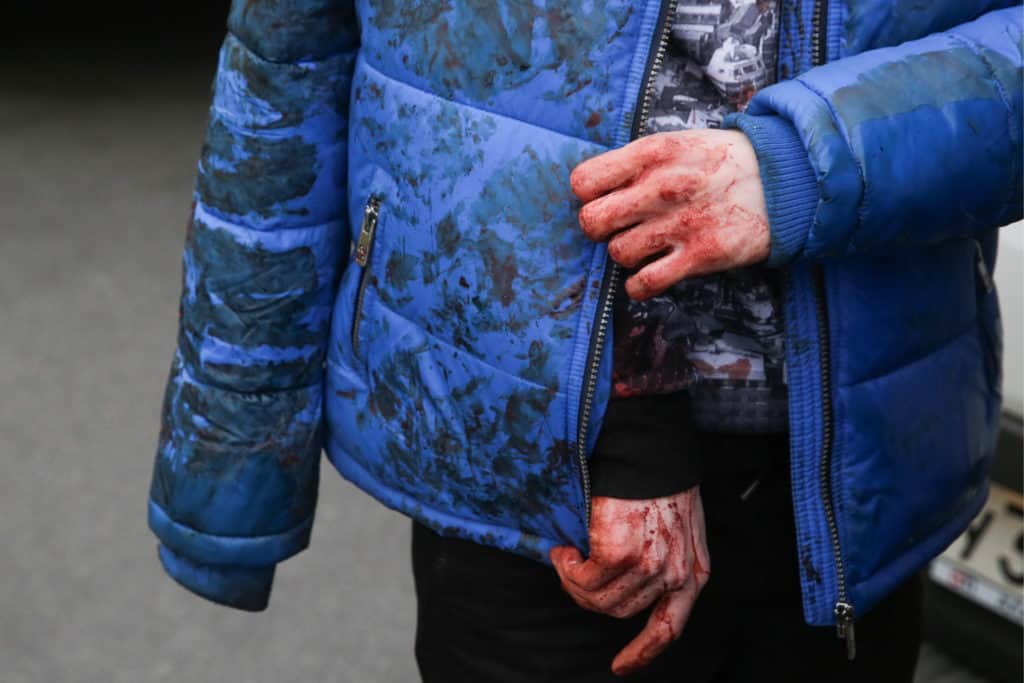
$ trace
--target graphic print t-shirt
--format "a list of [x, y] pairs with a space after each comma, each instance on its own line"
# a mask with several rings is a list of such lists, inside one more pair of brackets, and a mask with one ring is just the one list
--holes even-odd
[[[614, 398], [689, 390], [694, 419], [700, 429], [731, 432], [778, 432], [787, 429], [787, 398], [785, 384], [781, 290], [777, 272], [757, 266], [683, 280], [660, 295], [634, 302], [620, 285], [614, 305]], [[658, 72], [652, 75], [654, 90], [652, 108], [644, 134], [699, 128], [718, 128], [727, 113], [742, 110], [756, 91], [773, 81], [778, 41], [778, 16], [775, 0], [692, 0], [679, 2], [665, 57]]]

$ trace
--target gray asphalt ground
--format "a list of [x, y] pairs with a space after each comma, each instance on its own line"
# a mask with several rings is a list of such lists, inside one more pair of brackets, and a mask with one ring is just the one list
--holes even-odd
[[[214, 606], [183, 591], [162, 574], [145, 520], [145, 507], [163, 383], [174, 343], [184, 221], [206, 107], [211, 61], [200, 69], [131, 76], [115, 65], [42, 66], [17, 75], [0, 73], [0, 436], [0, 683], [405, 683], [417, 680], [412, 654], [414, 604], [408, 566], [408, 527], [404, 519], [380, 507], [325, 466], [312, 548], [280, 566], [270, 610], [254, 616]], [[922, 663], [919, 683], [981, 683], [928, 650]]]

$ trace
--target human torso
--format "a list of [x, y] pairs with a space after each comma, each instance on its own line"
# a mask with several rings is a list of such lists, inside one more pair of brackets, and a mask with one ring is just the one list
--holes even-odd
[[[369, 194], [384, 196], [373, 254], [365, 268], [349, 266], [336, 290], [325, 401], [329, 454], [342, 471], [387, 504], [484, 542], [542, 559], [552, 542], [586, 542], [586, 455], [600, 427], [602, 402], [611, 390], [611, 355], [604, 344], [606, 254], [582, 235], [568, 184], [569, 172], [583, 160], [628, 142], [662, 3], [566, 0], [560, 3], [363, 1], [359, 3], [362, 47], [353, 78], [346, 171], [322, 176], [342, 179], [356, 230]], [[786, 266], [787, 385], [796, 499], [807, 566], [816, 570], [805, 578], [807, 618], [818, 624], [832, 623], [835, 583], [821, 484], [832, 471], [840, 500], [878, 500], [878, 506], [838, 506], [837, 525], [859, 555], [848, 562], [861, 595], [877, 595], [882, 567], [898, 566], [908, 558], [907, 537], [934, 544], [948, 539], [934, 529], [949, 515], [946, 501], [961, 495], [963, 516], [985, 489], [963, 472], [969, 464], [982, 472], [998, 409], [998, 318], [994, 297], [974, 297], [975, 246], [963, 239], [938, 249]], [[927, 11], [898, 0], [785, 1], [780, 12], [778, 78], [791, 79], [818, 65], [945, 30], [1009, 0], [934, 0]], [[888, 95], [915, 82], [900, 75], [882, 89]], [[984, 305], [978, 324], [952, 313]], [[836, 64], [829, 72], [850, 81], [856, 73]], [[842, 140], [822, 130], [815, 147]], [[300, 215], [303, 226], [321, 219], [316, 212]]]

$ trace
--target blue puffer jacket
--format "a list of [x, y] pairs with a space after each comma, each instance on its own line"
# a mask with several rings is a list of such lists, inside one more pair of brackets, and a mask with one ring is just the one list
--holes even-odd
[[[587, 465], [610, 391], [610, 301], [618, 270], [608, 266], [605, 247], [583, 238], [567, 177], [578, 162], [630, 141], [646, 113], [646, 83], [675, 2], [612, 0], [456, 1], [249, 0], [235, 2], [221, 55], [185, 253], [180, 333], [167, 392], [148, 513], [166, 570], [179, 582], [214, 601], [253, 610], [265, 606], [276, 564], [308, 545], [322, 448], [341, 473], [381, 501], [440, 530], [544, 560], [555, 543], [586, 547], [589, 500]], [[1021, 10], [1006, 0], [782, 0], [779, 83], [757, 94], [747, 113], [727, 120], [750, 136], [762, 166], [773, 240], [770, 263], [784, 270], [793, 485], [806, 618], [811, 624], [847, 624], [953, 540], [984, 502], [1000, 404], [1000, 329], [991, 279], [998, 226], [1021, 217]]]

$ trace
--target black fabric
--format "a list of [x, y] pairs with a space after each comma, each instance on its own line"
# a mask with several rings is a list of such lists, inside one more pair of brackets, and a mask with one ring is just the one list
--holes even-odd
[[696, 430], [687, 391], [610, 399], [594, 451], [589, 462], [592, 495], [626, 499], [651, 499], [679, 493], [700, 483], [701, 473], [700, 459], [697, 452]]
[[413, 568], [418, 601], [416, 656], [424, 683], [608, 683], [625, 680], [652, 683], [796, 683], [911, 682], [920, 644], [921, 578], [914, 577], [856, 623], [858, 658], [850, 665], [833, 628], [810, 628], [803, 623], [787, 462], [788, 444], [785, 436], [760, 437], [699, 435], [705, 474], [701, 489], [707, 522], [712, 574], [680, 639], [650, 669], [623, 680], [610, 674], [610, 663], [617, 652], [641, 630], [647, 614], [623, 621], [582, 610], [563, 593], [553, 569], [527, 559], [467, 541], [443, 538], [417, 524], [413, 534]]

